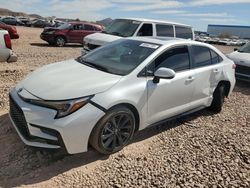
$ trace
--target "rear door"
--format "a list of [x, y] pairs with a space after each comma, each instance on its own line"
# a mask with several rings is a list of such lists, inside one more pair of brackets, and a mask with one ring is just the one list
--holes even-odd
[[83, 24], [79, 23], [80, 24], [76, 24], [72, 25], [72, 28], [68, 31], [67, 35], [67, 39], [69, 43], [82, 43], [81, 39], [83, 38], [84, 26]]
[[[188, 48], [187, 46], [178, 46], [170, 49], [165, 52], [155, 59], [155, 61], [147, 67], [148, 81], [147, 79], [148, 101], [148, 118], [147, 123], [150, 124], [154, 123], [192, 109], [192, 106], [189, 105], [191, 101], [194, 88], [194, 71], [190, 69], [190, 60]], [[160, 79], [160, 83], [153, 83], [153, 75], [154, 71], [161, 67], [164, 67], [172, 69], [176, 72], [176, 76], [172, 79]]]
[[218, 54], [209, 48], [204, 46], [192, 45], [190, 50], [192, 55], [192, 68], [194, 69], [195, 73], [195, 91], [193, 97], [194, 105], [198, 106], [205, 105], [210, 101], [212, 100], [213, 92], [216, 87], [221, 79], [223, 71], [223, 67], [221, 63], [222, 59]]
[[82, 33], [81, 38], [79, 42], [82, 43], [83, 43], [83, 41], [84, 37], [90, 34], [92, 34], [96, 32], [96, 29], [94, 28], [95, 27], [89, 24], [84, 24], [84, 31]]

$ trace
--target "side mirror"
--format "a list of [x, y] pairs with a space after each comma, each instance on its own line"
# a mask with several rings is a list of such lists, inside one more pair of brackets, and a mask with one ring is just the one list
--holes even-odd
[[234, 51], [238, 51], [238, 48], [234, 48]]
[[159, 83], [160, 79], [171, 79], [175, 77], [175, 71], [171, 69], [162, 67], [160, 68], [159, 69], [155, 71], [154, 76], [153, 83]]

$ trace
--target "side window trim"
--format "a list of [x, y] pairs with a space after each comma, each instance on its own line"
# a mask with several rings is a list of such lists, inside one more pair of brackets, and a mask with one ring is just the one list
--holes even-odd
[[153, 77], [153, 75], [148, 75], [148, 70], [147, 68], [154, 63], [155, 63], [155, 60], [163, 54], [168, 51], [172, 49], [174, 49], [180, 47], [187, 47], [188, 51], [189, 61], [189, 69], [176, 72], [176, 73], [180, 73], [185, 71], [189, 71], [191, 70], [191, 66], [192, 62], [190, 52], [190, 45], [186, 44], [182, 45], [175, 45], [170, 47], [166, 49], [161, 53], [158, 55], [146, 65], [145, 66], [138, 74], [137, 77]]

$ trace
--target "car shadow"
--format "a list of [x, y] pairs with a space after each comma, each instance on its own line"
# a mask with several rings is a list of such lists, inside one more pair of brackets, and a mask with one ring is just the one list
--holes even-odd
[[[89, 148], [89, 151], [84, 153], [72, 155], [68, 155], [63, 157], [57, 153], [52, 153], [49, 151], [38, 150], [24, 145], [18, 136], [11, 123], [8, 115], [4, 114], [5, 115], [0, 116], [0, 148], [6, 148], [0, 151], [0, 156], [6, 156], [0, 158], [0, 166], [1, 168], [0, 177], [4, 177], [0, 179], [0, 186], [7, 187], [14, 187], [24, 185], [28, 185], [45, 181], [50, 179], [73, 168], [81, 167], [90, 168], [92, 162], [98, 161], [102, 161], [106, 160], [111, 156], [100, 154], [91, 148]], [[173, 119], [170, 121], [165, 121], [165, 122], [145, 129], [136, 133], [133, 140], [130, 144], [136, 143], [161, 133], [162, 132], [172, 129], [200, 116], [210, 116], [214, 114], [206, 110], [203, 110], [181, 118]], [[16, 165], [18, 160], [19, 165]]]
[[[50, 45], [47, 43], [30, 43], [31, 46], [44, 47], [50, 47], [61, 48], [56, 46]], [[75, 48], [82, 47], [82, 45], [80, 44], [67, 44], [63, 47], [70, 47], [74, 48], [75, 46]]]

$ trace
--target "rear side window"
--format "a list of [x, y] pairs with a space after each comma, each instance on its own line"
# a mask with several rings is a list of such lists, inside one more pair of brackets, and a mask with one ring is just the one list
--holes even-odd
[[161, 67], [163, 67], [171, 69], [177, 72], [186, 70], [190, 68], [190, 61], [189, 57], [188, 48], [187, 46], [181, 46], [169, 50], [160, 55], [155, 61], [155, 66], [156, 70]]
[[157, 24], [156, 27], [157, 36], [170, 37], [174, 37], [174, 35], [173, 26], [169, 25], [163, 25]]
[[86, 25], [84, 25], [85, 30], [92, 31], [94, 31], [95, 30], [93, 26], [89, 25], [84, 24]]
[[223, 59], [215, 52], [212, 50], [210, 50], [211, 56], [211, 58], [212, 64], [216, 64], [222, 62]]
[[206, 47], [200, 46], [192, 46], [193, 65], [195, 67], [201, 67], [209, 65], [211, 65], [211, 62], [210, 49]]
[[81, 24], [75, 24], [77, 25], [73, 25], [73, 29], [76, 30], [84, 30], [84, 26]]
[[153, 31], [152, 24], [143, 24], [139, 31], [138, 32], [137, 36], [153, 36]]
[[175, 26], [176, 37], [179, 38], [190, 39], [194, 38], [193, 37], [192, 29], [190, 28], [178, 26]]

